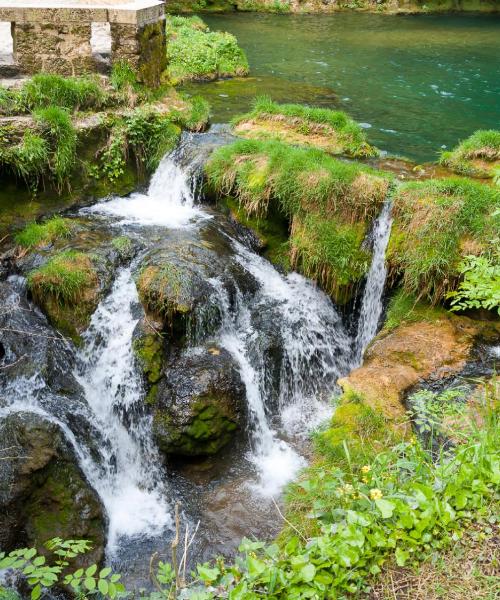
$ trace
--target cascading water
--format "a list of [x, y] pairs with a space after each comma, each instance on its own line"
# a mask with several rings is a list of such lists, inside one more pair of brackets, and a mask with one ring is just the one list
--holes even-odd
[[387, 273], [385, 258], [385, 254], [390, 235], [392, 222], [391, 214], [392, 204], [389, 200], [386, 200], [378, 217], [375, 222], [372, 234], [373, 238], [373, 253], [372, 262], [368, 274], [362, 299], [355, 343], [355, 363], [359, 364], [367, 346], [376, 334], [383, 308], [382, 299]]
[[84, 335], [85, 344], [78, 357], [77, 378], [84, 390], [86, 399], [91, 409], [95, 428], [101, 432], [107, 444], [102, 448], [101, 467], [97, 474], [89, 464], [84, 469], [92, 485], [98, 492], [105, 507], [109, 520], [108, 545], [111, 550], [115, 549], [120, 537], [142, 534], [157, 535], [170, 523], [170, 514], [163, 482], [165, 478], [160, 467], [161, 461], [152, 440], [150, 418], [141, 414], [143, 397], [142, 384], [136, 371], [132, 349], [132, 335], [138, 320], [132, 315], [133, 305], [138, 303], [137, 291], [129, 269], [123, 269], [116, 279], [111, 293], [99, 306], [93, 315], [90, 326]]

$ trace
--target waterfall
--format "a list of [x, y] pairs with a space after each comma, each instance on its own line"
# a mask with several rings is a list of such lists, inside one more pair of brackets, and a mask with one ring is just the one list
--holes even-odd
[[101, 498], [109, 518], [108, 547], [114, 549], [121, 536], [156, 535], [170, 522], [169, 508], [165, 498], [167, 492], [161, 483], [166, 479], [161, 468], [161, 461], [151, 436], [151, 418], [142, 414], [143, 393], [141, 380], [135, 368], [132, 346], [132, 335], [138, 320], [132, 315], [133, 306], [138, 304], [136, 287], [129, 269], [123, 269], [116, 278], [112, 291], [100, 304], [92, 317], [90, 326], [84, 334], [84, 346], [78, 357], [77, 378], [84, 390], [86, 399], [92, 411], [93, 424], [103, 435], [107, 443], [102, 449], [100, 471], [96, 472], [93, 465], [85, 465], [84, 471]]
[[355, 342], [355, 363], [359, 364], [367, 346], [376, 334], [383, 308], [382, 299], [387, 273], [385, 258], [385, 254], [390, 234], [392, 222], [391, 214], [392, 204], [388, 199], [384, 204], [380, 213], [375, 222], [372, 234], [373, 242], [373, 251], [372, 262], [368, 274], [361, 304], [360, 314]]

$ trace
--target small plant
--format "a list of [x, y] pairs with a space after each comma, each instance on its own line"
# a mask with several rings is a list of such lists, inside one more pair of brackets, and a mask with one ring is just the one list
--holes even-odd
[[439, 433], [444, 416], [455, 416], [463, 413], [465, 406], [464, 400], [466, 395], [466, 389], [458, 387], [456, 388], [450, 388], [440, 393], [437, 393], [430, 390], [421, 390], [411, 395], [407, 402], [411, 408], [409, 412], [410, 417], [420, 432], [426, 434], [436, 435]]
[[128, 62], [121, 60], [113, 63], [110, 79], [111, 84], [115, 90], [120, 91], [129, 86], [133, 88], [137, 85], [137, 74]]
[[92, 548], [89, 540], [69, 540], [63, 541], [58, 537], [48, 541], [45, 546], [55, 557], [52, 564], [48, 564], [45, 556], [38, 553], [35, 548], [24, 548], [12, 551], [8, 554], [0, 552], [0, 571], [5, 569], [18, 571], [25, 576], [28, 584], [31, 588], [31, 600], [38, 600], [44, 591], [50, 589], [58, 583], [69, 585], [79, 594], [83, 596], [99, 593], [104, 597], [112, 600], [126, 588], [119, 582], [121, 575], [113, 574], [111, 568], [104, 568], [98, 572], [97, 565], [93, 564], [86, 569], [81, 568], [74, 572], [63, 576], [62, 572], [68, 568], [72, 559], [87, 552]]
[[447, 297], [451, 299], [451, 310], [456, 311], [471, 309], [477, 309], [496, 310], [500, 315], [500, 265], [499, 256], [495, 255], [491, 258], [487, 256], [472, 256], [466, 256], [463, 262], [459, 266], [459, 271], [463, 278], [459, 285], [457, 290], [448, 293]]
[[47, 245], [52, 243], [58, 239], [70, 236], [73, 228], [72, 222], [68, 219], [56, 216], [43, 223], [30, 223], [21, 231], [15, 235], [15, 240], [18, 245], [28, 249], [32, 249], [43, 245]]
[[58, 304], [72, 304], [78, 302], [85, 290], [95, 285], [97, 278], [95, 271], [88, 256], [82, 253], [69, 250], [57, 254], [41, 267], [30, 272], [27, 281], [33, 296], [43, 301], [48, 296], [52, 297]]

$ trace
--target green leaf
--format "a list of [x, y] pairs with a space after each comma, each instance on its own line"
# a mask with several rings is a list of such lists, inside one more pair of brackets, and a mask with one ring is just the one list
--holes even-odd
[[98, 588], [102, 595], [106, 596], [109, 588], [108, 583], [105, 579], [99, 579], [98, 584]]
[[382, 518], [387, 519], [392, 517], [395, 508], [395, 504], [389, 500], [383, 499], [375, 499], [375, 503], [382, 516]]
[[106, 578], [110, 574], [112, 570], [110, 567], [105, 567], [107, 568], [104, 568], [100, 571], [99, 576], [102, 579]]
[[37, 556], [33, 561], [33, 565], [36, 567], [43, 565], [45, 562], [45, 557], [43, 556]]
[[397, 547], [395, 553], [396, 562], [399, 567], [404, 567], [409, 557], [409, 552], [405, 551], [404, 552], [401, 548]]
[[314, 565], [310, 563], [306, 565], [300, 570], [300, 575], [303, 581], [308, 582], [312, 581], [314, 578], [316, 573], [316, 569]]
[[197, 569], [199, 577], [206, 583], [210, 583], [216, 580], [220, 573], [219, 568], [210, 568], [203, 566], [198, 566]]
[[94, 578], [92, 577], [86, 577], [83, 583], [87, 590], [92, 591], [96, 588], [96, 582]]
[[38, 584], [32, 589], [31, 594], [31, 600], [37, 600], [40, 598], [42, 589], [40, 584]]
[[93, 564], [86, 569], [85, 573], [87, 577], [91, 577], [96, 573], [97, 569], [97, 565]]

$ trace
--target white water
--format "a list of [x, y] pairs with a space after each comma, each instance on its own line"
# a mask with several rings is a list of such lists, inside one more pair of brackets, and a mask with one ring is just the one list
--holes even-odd
[[[95, 473], [91, 464], [84, 465], [84, 471], [101, 498], [109, 518], [108, 547], [112, 552], [121, 536], [156, 535], [171, 523], [165, 488], [162, 483], [165, 478], [160, 466], [161, 460], [152, 441], [150, 418], [140, 414], [143, 397], [142, 384], [135, 368], [132, 347], [132, 334], [137, 322], [132, 313], [133, 304], [138, 302], [136, 287], [129, 269], [123, 269], [117, 277], [110, 295], [102, 302], [92, 317], [90, 326], [84, 335], [85, 345], [79, 356], [79, 365], [76, 375], [85, 392], [86, 399], [93, 413], [94, 425], [105, 437], [108, 446], [102, 448], [101, 472]], [[129, 427], [124, 426], [121, 417], [124, 413], [131, 415]]]
[[387, 271], [385, 260], [385, 254], [390, 235], [392, 222], [391, 214], [392, 202], [386, 201], [374, 225], [373, 234], [373, 251], [372, 262], [369, 270], [362, 300], [355, 344], [355, 361], [357, 365], [361, 362], [364, 351], [377, 332], [378, 326], [383, 309], [382, 298], [385, 285]]
[[105, 215], [118, 218], [121, 224], [159, 225], [176, 228], [188, 226], [201, 218], [209, 218], [208, 215], [195, 206], [195, 194], [188, 178], [183, 170], [176, 164], [174, 156], [168, 154], [162, 160], [152, 178], [147, 193], [134, 193], [127, 197], [115, 197], [85, 209], [81, 212]]

